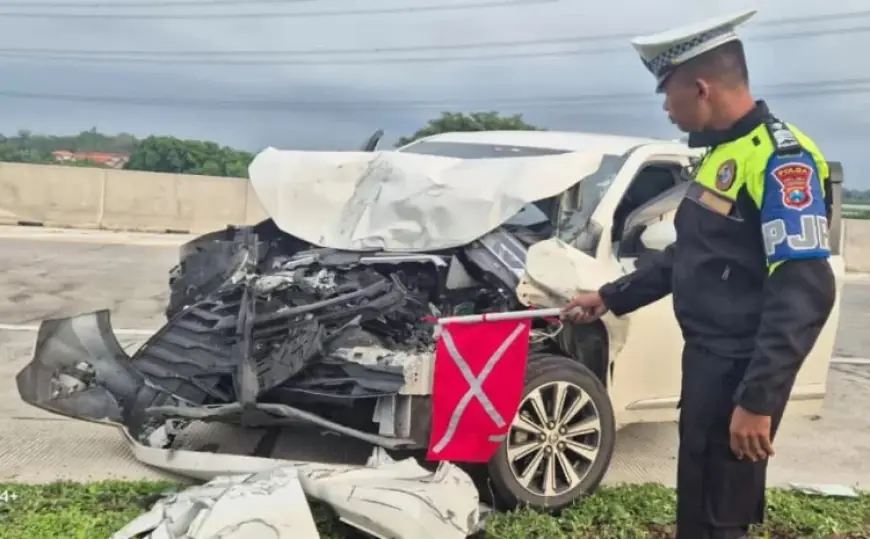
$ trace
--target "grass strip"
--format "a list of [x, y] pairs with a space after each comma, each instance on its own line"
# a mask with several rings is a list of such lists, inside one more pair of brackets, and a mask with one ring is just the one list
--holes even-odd
[[[42, 485], [0, 483], [0, 534], [4, 539], [95, 539], [106, 538], [153, 505], [163, 494], [179, 489], [179, 485], [168, 482], [133, 481], [103, 481], [84, 484], [61, 482]], [[635, 485], [605, 488], [555, 517], [526, 510], [491, 516], [480, 539], [664, 539], [673, 537], [675, 494], [672, 489], [657, 485]], [[753, 537], [772, 539], [870, 539], [870, 493], [856, 498], [831, 498], [771, 489], [769, 496], [767, 521], [764, 526], [754, 532]], [[360, 536], [334, 520], [326, 508], [314, 506], [315, 517], [323, 539], [343, 539]]]

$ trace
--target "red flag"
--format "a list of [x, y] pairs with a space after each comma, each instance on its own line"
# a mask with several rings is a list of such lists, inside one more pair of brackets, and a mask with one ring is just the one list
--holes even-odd
[[446, 323], [441, 326], [436, 346], [432, 396], [432, 423], [427, 459], [461, 462], [486, 462], [491, 458], [508, 433], [521, 401], [529, 346], [531, 319]]

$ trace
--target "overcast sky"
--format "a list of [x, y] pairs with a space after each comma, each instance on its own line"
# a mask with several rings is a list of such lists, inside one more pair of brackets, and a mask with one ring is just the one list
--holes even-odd
[[[22, 128], [41, 133], [67, 134], [96, 126], [102, 132], [126, 131], [142, 136], [154, 133], [210, 140], [254, 151], [268, 145], [289, 148], [356, 148], [375, 128], [385, 128], [389, 142], [412, 131], [444, 109], [522, 112], [529, 122], [548, 128], [673, 137], [678, 136], [663, 114], [650, 77], [636, 57], [626, 37], [576, 44], [443, 50], [352, 56], [290, 56], [284, 65], [214, 64], [229, 59], [269, 60], [273, 55], [207, 56], [211, 64], [78, 61], [10, 56], [9, 49], [40, 49], [172, 51], [241, 51], [387, 48], [644, 33], [756, 6], [760, 14], [743, 28], [755, 94], [767, 98], [775, 113], [813, 135], [829, 158], [843, 160], [850, 186], [870, 188], [870, 180], [858, 173], [869, 168], [870, 82], [856, 92], [811, 96], [805, 93], [825, 89], [806, 85], [820, 81], [860, 79], [867, 76], [865, 51], [870, 50], [870, 15], [841, 20], [776, 25], [777, 20], [870, 10], [866, 0], [834, 0], [826, 2], [803, 0], [610, 0], [606, 1], [556, 0], [497, 8], [396, 14], [340, 15], [341, 11], [492, 2], [497, 0], [316, 0], [292, 4], [271, 0], [207, 7], [192, 5], [196, 0], [154, 0], [159, 8], [61, 8], [84, 0], [0, 0], [0, 61], [3, 65], [0, 92], [102, 96], [154, 100], [164, 106], [70, 102], [0, 97], [0, 132], [9, 135]], [[282, 102], [282, 109], [234, 110], [229, 107], [171, 107], [177, 99]], [[10, 18], [9, 13], [41, 13], [181, 15], [187, 18]], [[195, 18], [197, 14], [303, 12], [334, 10], [339, 15], [296, 18], [276, 17]], [[596, 96], [629, 93], [637, 99], [553, 104], [553, 98]], [[458, 61], [371, 62], [383, 58], [483, 56], [499, 58]], [[594, 49], [581, 54], [545, 54], [579, 48]], [[116, 7], [128, 2], [144, 5], [145, 0], [115, 0]], [[318, 106], [292, 105], [312, 101], [328, 102]], [[182, 1], [189, 7], [164, 7]], [[801, 39], [781, 39], [791, 33]]]

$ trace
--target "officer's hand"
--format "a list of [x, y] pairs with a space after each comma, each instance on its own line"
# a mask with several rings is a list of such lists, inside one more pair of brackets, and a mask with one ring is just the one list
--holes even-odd
[[770, 438], [771, 420], [770, 416], [757, 415], [737, 405], [732, 414], [730, 429], [730, 447], [736, 458], [741, 459], [746, 458], [754, 462], [764, 460], [773, 456], [774, 452]]
[[561, 317], [568, 320], [578, 323], [589, 323], [598, 319], [607, 312], [607, 308], [604, 303], [600, 295], [596, 292], [586, 292], [577, 296], [566, 305], [563, 309]]

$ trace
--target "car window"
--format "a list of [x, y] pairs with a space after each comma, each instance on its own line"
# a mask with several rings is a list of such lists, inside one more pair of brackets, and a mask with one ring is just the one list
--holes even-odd
[[566, 215], [560, 220], [558, 234], [561, 239], [577, 249], [593, 256], [601, 236], [602, 230], [598, 224], [591, 220], [592, 215], [607, 192], [633, 149], [621, 155], [604, 155], [598, 170], [579, 184], [577, 207]]

